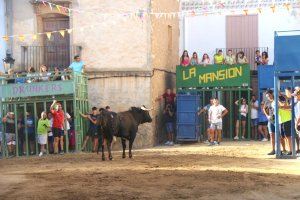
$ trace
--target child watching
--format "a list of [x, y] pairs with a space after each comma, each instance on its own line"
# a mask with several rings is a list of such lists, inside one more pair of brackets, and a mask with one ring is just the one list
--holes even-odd
[[50, 122], [47, 118], [47, 115], [45, 111], [41, 113], [41, 117], [38, 122], [38, 142], [40, 145], [41, 146], [39, 156], [41, 157], [46, 152], [45, 150], [45, 146], [47, 143], [47, 138], [48, 128], [50, 128]]

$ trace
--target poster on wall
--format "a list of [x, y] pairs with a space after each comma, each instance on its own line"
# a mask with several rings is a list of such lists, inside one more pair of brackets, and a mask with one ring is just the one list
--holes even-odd
[[176, 82], [177, 88], [192, 87], [231, 87], [250, 86], [250, 66], [247, 64], [243, 64], [241, 65], [208, 65], [204, 66], [202, 65], [185, 67], [181, 66], [177, 66], [176, 73]]

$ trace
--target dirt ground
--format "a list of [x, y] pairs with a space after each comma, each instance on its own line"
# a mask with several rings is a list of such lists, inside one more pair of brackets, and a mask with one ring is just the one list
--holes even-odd
[[0, 199], [105, 199], [234, 199], [251, 199], [255, 200], [266, 199], [274, 200], [281, 199], [300, 199], [300, 160], [278, 160], [271, 156], [265, 156], [269, 149], [269, 143], [255, 142], [224, 142], [221, 146], [209, 147], [204, 144], [178, 145], [171, 147], [159, 147], [142, 150], [135, 150], [133, 159], [121, 159], [121, 152], [113, 152], [114, 161], [101, 161], [100, 156], [92, 153], [84, 153], [39, 157], [5, 159], [0, 160]]

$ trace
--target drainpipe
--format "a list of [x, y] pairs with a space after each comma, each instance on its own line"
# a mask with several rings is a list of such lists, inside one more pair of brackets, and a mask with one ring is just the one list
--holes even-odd
[[[5, 11], [6, 21], [6, 35], [11, 36], [9, 35], [13, 35], [13, 0], [5, 0], [6, 12]], [[10, 38], [8, 43], [7, 44], [7, 53], [12, 55], [13, 53], [13, 38]]]

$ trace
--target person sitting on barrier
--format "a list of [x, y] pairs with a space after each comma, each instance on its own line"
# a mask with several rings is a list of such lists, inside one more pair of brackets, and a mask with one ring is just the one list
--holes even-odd
[[263, 137], [264, 138], [260, 141], [267, 142], [268, 140], [268, 129], [267, 124], [268, 126], [268, 119], [264, 113], [263, 111], [265, 102], [261, 102], [261, 105], [259, 110], [258, 111], [258, 129], [259, 135], [260, 133]]
[[52, 79], [54, 81], [61, 81], [62, 80], [61, 75], [61, 73], [58, 67], [54, 67], [54, 73]]
[[50, 128], [48, 130], [48, 148], [49, 148], [48, 150], [50, 154], [53, 154], [54, 152], [54, 148], [53, 143], [54, 145], [54, 139], [52, 130], [53, 126], [53, 119], [52, 114], [50, 111], [48, 114], [48, 119], [50, 124]]
[[[54, 138], [54, 154], [58, 154], [59, 147], [58, 149], [58, 147], [59, 141], [63, 135], [64, 134], [62, 130], [63, 129], [64, 121], [64, 113], [63, 113], [61, 104], [54, 100], [51, 106], [50, 105], [50, 110], [52, 114], [53, 120], [52, 131]], [[61, 149], [60, 154], [64, 154], [64, 147], [63, 142], [60, 143], [60, 147]]]
[[26, 80], [27, 83], [36, 82], [37, 78], [37, 75], [35, 69], [33, 67], [29, 67], [27, 75], [27, 82]]
[[166, 145], [170, 145], [170, 146], [174, 145], [174, 125], [175, 115], [174, 110], [171, 104], [167, 104], [167, 105], [164, 111], [164, 117], [165, 123], [167, 134], [168, 141], [164, 144]]
[[50, 79], [51, 73], [49, 73], [47, 67], [45, 65], [41, 65], [40, 68], [40, 76], [39, 81], [43, 82], [45, 81], [49, 81]]
[[241, 99], [236, 101], [235, 104], [240, 107], [239, 108], [236, 124], [235, 131], [235, 135], [234, 140], [239, 140], [239, 133], [240, 123], [242, 127], [242, 135], [241, 139], [245, 139], [246, 129], [246, 124], [248, 111], [248, 107], [247, 102], [245, 98], [243, 98]]
[[175, 107], [176, 94], [172, 92], [173, 91], [169, 88], [167, 88], [165, 93], [159, 97], [155, 99], [157, 100], [155, 101], [161, 101], [163, 98], [165, 102], [164, 103], [165, 108], [167, 106], [165, 105], [171, 104], [174, 109]]
[[263, 110], [264, 113], [268, 119], [268, 130], [270, 135], [270, 139], [272, 147], [272, 151], [267, 155], [275, 155], [275, 127], [274, 122], [275, 124], [275, 118], [274, 114], [275, 110], [275, 104], [273, 92], [272, 90], [268, 90], [265, 94], [266, 94], [267, 101], [265, 102]]
[[236, 60], [235, 56], [230, 48], [227, 52], [227, 55], [225, 57], [225, 64], [230, 65], [236, 64]]
[[7, 84], [14, 84], [15, 83], [14, 70], [13, 69], [9, 69], [8, 71], [8, 75], [6, 81], [7, 79]]
[[211, 99], [210, 97], [210, 104], [208, 104], [201, 109], [201, 110], [197, 112], [198, 117], [199, 116], [203, 113], [205, 113], [206, 117], [205, 115], [206, 120], [205, 118], [206, 122], [207, 120], [206, 127], [207, 135], [207, 139], [204, 143], [210, 144], [209, 143], [211, 139], [210, 136], [210, 126], [211, 126], [208, 119], [208, 112], [210, 108], [213, 104], [214, 100], [213, 96]]
[[191, 66], [199, 65], [199, 63], [198, 54], [195, 52], [194, 52], [190, 61]]
[[218, 50], [218, 53], [214, 55], [214, 64], [215, 64], [219, 65], [224, 64], [224, 58], [222, 50], [220, 50], [222, 49]]
[[184, 50], [182, 55], [180, 59], [180, 65], [184, 67], [186, 67], [190, 65], [190, 59], [188, 53], [188, 51], [186, 50]]
[[[211, 126], [210, 127], [210, 142], [209, 146], [214, 145], [219, 145], [222, 139], [222, 124], [223, 118], [228, 112], [228, 111], [224, 106], [219, 104], [219, 101], [216, 97], [213, 101], [213, 105], [211, 106], [210, 107], [208, 113], [208, 119]], [[217, 137], [217, 141], [215, 141], [213, 140]], [[216, 137], [215, 136], [215, 133], [217, 133]]]
[[39, 157], [44, 156], [42, 155], [46, 153], [45, 146], [47, 143], [47, 136], [48, 130], [50, 127], [50, 122], [47, 118], [47, 114], [44, 110], [41, 114], [41, 117], [38, 122], [38, 128], [37, 126], [38, 136], [38, 142], [40, 145], [40, 150]]
[[255, 62], [256, 66], [257, 66], [261, 65], [261, 59], [260, 50], [256, 50], [255, 53]]
[[201, 64], [205, 66], [209, 64], [211, 64], [210, 58], [209, 57], [207, 53], [204, 53], [202, 57]]
[[250, 101], [251, 111], [251, 131], [252, 139], [256, 140], [258, 135], [257, 132], [258, 134], [258, 123], [259, 119], [258, 118], [258, 114], [259, 104], [256, 98], [256, 95], [253, 94], [251, 97], [251, 103]]
[[236, 63], [239, 64], [248, 64], [249, 63], [248, 60], [245, 55], [243, 51], [241, 51], [237, 53], [236, 59], [237, 59]]
[[262, 55], [261, 64], [264, 65], [268, 65], [269, 59], [268, 58], [268, 54], [265, 50], [263, 53], [262, 51]]
[[5, 125], [6, 129], [6, 135], [5, 133], [6, 139], [8, 150], [9, 157], [15, 156], [15, 149], [16, 141], [15, 143], [16, 138], [15, 125], [15, 116], [13, 112], [8, 112], [6, 116], [2, 119], [2, 121]]
[[28, 139], [30, 146], [30, 154], [32, 155], [34, 154], [35, 144], [35, 136], [36, 138], [35, 131], [35, 126], [34, 119], [31, 114], [32, 113], [28, 112], [26, 114], [27, 118], [26, 125], [28, 137]]
[[70, 69], [75, 73], [83, 73], [84, 71], [85, 66], [83, 61], [81, 61], [81, 59], [79, 55], [75, 55], [77, 56], [74, 56], [74, 60], [71, 64], [68, 69]]
[[81, 149], [82, 151], [86, 150], [86, 146], [89, 139], [91, 139], [93, 142], [93, 152], [95, 152], [97, 151], [98, 135], [97, 117], [98, 112], [96, 107], [93, 107], [92, 110], [91, 114], [86, 114], [86, 115], [79, 112], [80, 115], [84, 118], [88, 119], [89, 121], [89, 128], [86, 134], [86, 136], [83, 145]]

